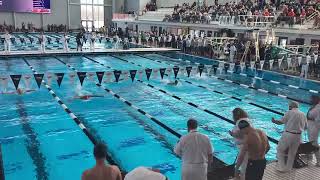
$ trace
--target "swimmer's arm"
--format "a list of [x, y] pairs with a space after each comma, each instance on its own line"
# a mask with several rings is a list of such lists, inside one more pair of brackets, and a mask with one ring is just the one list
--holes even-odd
[[238, 156], [235, 168], [236, 171], [239, 170], [240, 167], [244, 160], [246, 154], [248, 150], [247, 140], [245, 140], [245, 142], [242, 146], [239, 153], [239, 156]]
[[175, 154], [176, 154], [181, 157], [182, 154], [181, 149], [181, 144], [182, 140], [181, 138], [174, 148], [174, 150]]

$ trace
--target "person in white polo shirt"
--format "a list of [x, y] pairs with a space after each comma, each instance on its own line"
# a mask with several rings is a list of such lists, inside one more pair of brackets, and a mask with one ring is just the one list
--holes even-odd
[[124, 180], [168, 180], [167, 177], [162, 174], [156, 170], [151, 169], [144, 167], [138, 167], [136, 168], [130, 172], [125, 176]]
[[279, 125], [284, 124], [285, 128], [281, 138], [279, 141], [277, 149], [278, 168], [277, 170], [281, 172], [287, 172], [292, 170], [295, 157], [299, 146], [301, 142], [301, 135], [302, 133], [305, 129], [307, 125], [307, 119], [304, 113], [299, 110], [299, 105], [298, 103], [293, 101], [289, 103], [289, 111], [283, 116], [281, 120], [276, 120], [272, 117], [272, 122]]
[[207, 180], [207, 170], [208, 166], [212, 161], [212, 157], [213, 149], [210, 140], [207, 136], [202, 134], [197, 131], [198, 124], [195, 119], [189, 119], [187, 123], [188, 130], [188, 134], [182, 137], [175, 147], [174, 150], [175, 153], [182, 158], [182, 180]]
[[5, 54], [9, 54], [11, 50], [11, 41], [10, 43], [11, 39], [10, 41], [11, 37], [11, 36], [8, 31], [9, 30], [5, 30], [5, 34], [3, 35], [4, 41], [4, 46]]
[[[312, 106], [309, 110], [307, 115], [308, 121], [308, 137], [310, 142], [313, 142], [313, 145], [317, 147], [319, 147], [319, 142], [318, 142], [320, 131], [320, 97], [318, 96], [312, 96], [312, 98], [311, 100]], [[319, 149], [316, 153], [315, 151], [315, 156], [317, 161], [316, 166], [320, 167], [320, 153]]]

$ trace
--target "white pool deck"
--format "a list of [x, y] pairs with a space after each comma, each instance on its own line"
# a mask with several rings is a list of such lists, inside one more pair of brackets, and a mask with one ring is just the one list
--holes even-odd
[[46, 53], [42, 53], [39, 51], [13, 51], [9, 53], [11, 54], [6, 54], [3, 52], [0, 53], [0, 55], [5, 56], [9, 56], [7, 57], [18, 55], [41, 55], [60, 54], [67, 54], [65, 53], [72, 54], [77, 54], [82, 53], [82, 54], [101, 53], [122, 53], [129, 52], [127, 53], [140, 52], [162, 52], [175, 51], [179, 51], [178, 49], [168, 48], [131, 48], [127, 50], [119, 49], [96, 49], [95, 51], [85, 50], [81, 52], [82, 51], [74, 51], [76, 50], [65, 52], [67, 51], [52, 50], [44, 52]]

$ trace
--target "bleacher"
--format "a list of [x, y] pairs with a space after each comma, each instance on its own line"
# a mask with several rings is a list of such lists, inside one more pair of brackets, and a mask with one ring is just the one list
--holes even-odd
[[161, 8], [156, 11], [148, 11], [144, 14], [138, 17], [138, 20], [149, 21], [163, 21], [163, 20], [166, 14], [167, 15], [171, 15], [173, 13], [174, 9], [172, 8]]

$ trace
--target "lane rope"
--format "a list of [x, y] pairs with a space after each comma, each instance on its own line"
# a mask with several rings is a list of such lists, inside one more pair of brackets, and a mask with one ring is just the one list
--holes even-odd
[[[92, 143], [94, 145], [96, 145], [98, 141], [93, 136], [84, 125], [72, 111], [68, 108], [56, 94], [48, 84], [43, 80], [42, 79], [42, 84], [46, 87], [50, 94], [63, 109], [73, 120], [78, 126], [82, 131], [89, 139]], [[108, 152], [106, 158], [109, 163], [113, 165], [117, 165], [120, 168], [110, 155]], [[27, 64], [34, 74], [39, 74], [28, 61], [24, 58], [23, 59], [26, 64]]]

